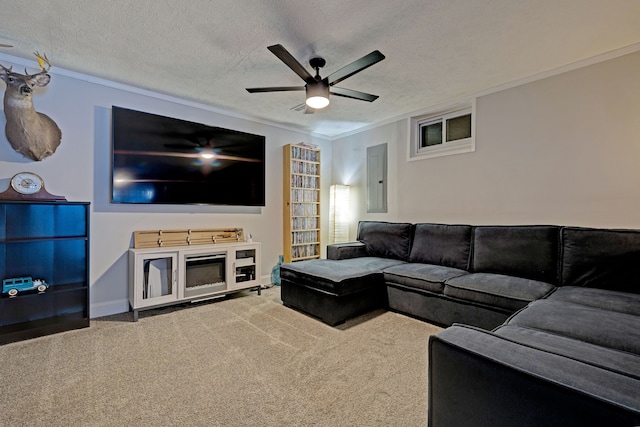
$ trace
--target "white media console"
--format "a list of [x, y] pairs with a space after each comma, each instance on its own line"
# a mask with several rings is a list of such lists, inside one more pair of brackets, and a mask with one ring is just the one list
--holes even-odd
[[139, 311], [178, 303], [208, 299], [248, 289], [257, 289], [260, 295], [260, 243], [252, 242], [236, 242], [206, 245], [162, 247], [138, 249], [129, 249], [129, 302], [134, 315], [134, 321], [138, 320]]

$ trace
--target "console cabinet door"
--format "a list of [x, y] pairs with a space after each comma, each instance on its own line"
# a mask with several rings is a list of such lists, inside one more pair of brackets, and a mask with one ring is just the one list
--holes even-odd
[[241, 289], [257, 285], [259, 284], [260, 274], [260, 246], [258, 242], [254, 244], [244, 244], [240, 246], [230, 248], [228, 253], [231, 264], [230, 274], [228, 279], [229, 289]]
[[133, 281], [134, 285], [132, 290], [133, 294], [130, 299], [134, 309], [148, 306], [169, 303], [178, 299], [178, 287], [176, 270], [178, 261], [178, 256], [177, 252], [159, 252], [157, 253], [134, 253], [131, 260], [134, 264], [132, 269], [134, 276]]

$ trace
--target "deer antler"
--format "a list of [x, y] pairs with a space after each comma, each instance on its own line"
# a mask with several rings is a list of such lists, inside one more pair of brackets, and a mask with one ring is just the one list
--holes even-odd
[[46, 74], [51, 67], [51, 63], [50, 62], [46, 56], [46, 54], [42, 55], [40, 55], [37, 51], [33, 53], [36, 57], [39, 64], [42, 69], [42, 71], [33, 75], [29, 74], [26, 68], [25, 69], [25, 75], [29, 77], [32, 77], [41, 74]]
[[[47, 71], [51, 68], [51, 64], [47, 57], [46, 58], [46, 54], [40, 55], [37, 51], [33, 53], [37, 58], [39, 64], [43, 71]], [[46, 63], [47, 67], [44, 67]]]

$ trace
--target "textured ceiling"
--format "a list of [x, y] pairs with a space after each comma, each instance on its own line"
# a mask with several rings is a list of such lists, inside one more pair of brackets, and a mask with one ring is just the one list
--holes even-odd
[[[194, 101], [307, 132], [332, 137], [443, 102], [640, 42], [640, 0], [304, 0], [196, 0], [165, 2], [153, 0], [0, 0], [0, 43], [13, 44], [13, 48], [0, 48], [0, 52], [33, 60], [32, 51], [45, 52], [54, 66]], [[372, 103], [332, 96], [330, 107], [310, 116], [290, 109], [304, 101], [304, 92], [246, 93], [246, 87], [301, 85], [305, 83], [266, 48], [280, 43], [306, 67], [312, 56], [322, 56], [328, 62], [320, 74], [325, 76], [376, 49], [386, 55], [386, 59], [337, 85], [381, 96]]]

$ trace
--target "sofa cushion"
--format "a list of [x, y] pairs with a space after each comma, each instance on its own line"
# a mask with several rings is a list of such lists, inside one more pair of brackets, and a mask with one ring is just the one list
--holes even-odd
[[445, 283], [444, 294], [456, 298], [497, 307], [508, 310], [516, 311], [526, 306], [529, 302], [543, 297], [556, 288], [552, 285], [544, 282], [510, 276], [487, 273], [473, 273], [449, 279]]
[[471, 226], [465, 225], [421, 224], [416, 224], [414, 231], [414, 235], [409, 260], [408, 262], [440, 265], [460, 269], [467, 270], [469, 267], [471, 247]]
[[496, 335], [504, 337], [527, 346], [533, 347], [577, 360], [640, 380], [640, 356], [596, 345], [582, 341], [538, 330], [511, 325], [504, 325], [493, 331]]
[[566, 286], [586, 286], [628, 292], [640, 293], [640, 230], [609, 230], [572, 227], [564, 227], [562, 231], [562, 238], [563, 260], [561, 272], [561, 285]]
[[611, 291], [602, 289], [567, 286], [559, 288], [548, 297], [549, 300], [567, 301], [572, 303], [585, 305], [597, 308], [640, 316], [640, 295], [632, 293]]
[[518, 313], [509, 320], [506, 324], [541, 330], [546, 332], [584, 341], [597, 345], [640, 355], [640, 317], [632, 315], [561, 301], [550, 300], [546, 299], [533, 302], [524, 310]]
[[474, 231], [473, 262], [472, 267], [473, 271], [510, 275], [554, 284], [558, 284], [559, 242], [559, 227], [555, 226], [475, 226]]
[[305, 286], [339, 295], [343, 295], [354, 292], [383, 283], [382, 269], [404, 262], [399, 260], [371, 257], [360, 257], [342, 260], [314, 259], [285, 264], [281, 266], [281, 279], [286, 280], [296, 285]]
[[437, 293], [442, 293], [444, 286], [444, 281], [451, 278], [469, 273], [464, 270], [438, 265], [411, 263], [407, 263], [386, 268], [383, 272], [385, 282], [390, 282]]
[[358, 235], [357, 239], [365, 244], [369, 256], [375, 257], [392, 258], [408, 261], [411, 244], [413, 224], [407, 223], [394, 223], [374, 221], [360, 221], [358, 228]]

